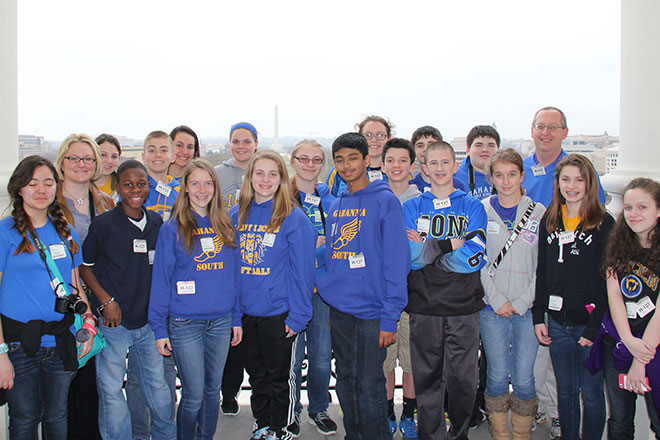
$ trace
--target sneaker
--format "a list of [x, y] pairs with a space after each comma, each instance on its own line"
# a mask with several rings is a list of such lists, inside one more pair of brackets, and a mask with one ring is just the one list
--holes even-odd
[[537, 426], [542, 424], [546, 422], [547, 420], [547, 415], [546, 413], [542, 413], [536, 412], [532, 422], [532, 426], [531, 430], [534, 431], [537, 429]]
[[553, 439], [557, 439], [561, 438], [561, 430], [560, 421], [558, 417], [556, 418], [551, 418], [551, 423], [552, 423], [550, 431], [550, 438]]
[[266, 439], [269, 432], [269, 427], [267, 426], [259, 429], [255, 429], [252, 434], [252, 437], [250, 437], [250, 440], [264, 440]]
[[293, 437], [294, 438], [298, 438], [300, 435], [300, 414], [295, 414], [294, 416], [294, 420], [286, 429]]
[[240, 412], [240, 406], [238, 403], [237, 399], [234, 397], [230, 399], [223, 399], [221, 405], [221, 411], [223, 415], [230, 416], [237, 416]]
[[397, 429], [398, 428], [396, 419], [394, 415], [392, 415], [392, 416], [388, 418], [388, 423], [391, 435], [392, 434], [393, 435], [396, 433]]
[[469, 428], [471, 429], [475, 429], [477, 428], [483, 423], [487, 420], [487, 415], [486, 413], [483, 409], [479, 408], [477, 410], [473, 412], [470, 422]]
[[268, 429], [266, 435], [262, 438], [265, 440], [293, 440], [294, 436], [286, 429], [282, 429], [274, 430]]
[[316, 425], [318, 432], [323, 435], [329, 435], [333, 434], [337, 432], [337, 425], [328, 415], [326, 411], [324, 411], [317, 413], [308, 413], [308, 420], [310, 424]]
[[444, 414], [446, 425], [446, 431], [449, 432], [451, 428], [451, 422], [449, 417], [448, 412], [445, 411]]
[[400, 420], [399, 427], [403, 435], [403, 439], [417, 439], [418, 437], [417, 432], [417, 428], [414, 419], [405, 417], [403, 414]]

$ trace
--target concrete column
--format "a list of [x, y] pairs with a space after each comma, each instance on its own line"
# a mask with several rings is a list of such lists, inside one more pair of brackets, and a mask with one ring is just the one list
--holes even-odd
[[0, 5], [0, 214], [8, 206], [9, 201], [6, 189], [9, 178], [18, 161], [17, 134], [18, 129], [17, 106], [17, 0], [1, 0]]
[[616, 214], [621, 210], [621, 193], [626, 184], [633, 178], [642, 176], [660, 180], [660, 149], [658, 131], [660, 124], [660, 110], [658, 106], [660, 102], [660, 60], [654, 55], [660, 53], [660, 29], [657, 25], [660, 19], [660, 4], [655, 0], [621, 0], [621, 52], [620, 117], [620, 147], [617, 170], [603, 177], [602, 182], [612, 199], [607, 209]]

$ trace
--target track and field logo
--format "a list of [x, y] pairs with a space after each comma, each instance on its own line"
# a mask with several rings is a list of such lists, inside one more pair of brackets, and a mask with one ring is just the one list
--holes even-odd
[[341, 249], [349, 243], [357, 234], [360, 230], [361, 226], [361, 220], [357, 217], [340, 228], [340, 235], [332, 244], [332, 249], [337, 250]]

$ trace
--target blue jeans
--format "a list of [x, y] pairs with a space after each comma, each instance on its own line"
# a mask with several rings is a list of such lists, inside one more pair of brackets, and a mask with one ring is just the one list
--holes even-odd
[[231, 314], [220, 318], [209, 320], [195, 320], [169, 317], [169, 335], [182, 384], [182, 396], [177, 412], [177, 439], [182, 440], [190, 439], [211, 440], [216, 430], [220, 400], [219, 396], [224, 368], [230, 343], [232, 330]]
[[111, 328], [100, 324], [108, 345], [97, 357], [97, 385], [99, 396], [99, 429], [104, 440], [126, 440], [132, 438], [131, 423], [128, 407], [122, 391], [123, 379], [126, 372], [126, 356], [129, 349], [134, 352], [134, 364], [136, 376], [151, 413], [151, 435], [153, 439], [174, 439], [176, 435], [176, 426], [173, 420], [169, 388], [165, 382], [162, 357], [156, 348], [154, 334], [148, 324], [138, 329], [130, 330], [122, 326]]
[[332, 348], [335, 354], [337, 378], [336, 390], [343, 413], [343, 421], [346, 433], [345, 440], [392, 440], [387, 420], [387, 399], [383, 366], [387, 349], [379, 347], [379, 320], [363, 320], [330, 307], [330, 315]]
[[[564, 326], [549, 318], [548, 331], [552, 341], [549, 347], [557, 383], [558, 409], [562, 433], [562, 440], [601, 440], [605, 422], [605, 402], [602, 371], [592, 376], [584, 365], [592, 347], [582, 347], [578, 342], [586, 326]], [[583, 433], [580, 437], [580, 394], [581, 393], [584, 410]]]
[[536, 397], [534, 377], [534, 366], [539, 344], [534, 332], [531, 310], [529, 310], [522, 316], [515, 314], [509, 318], [505, 318], [498, 315], [491, 308], [485, 308], [480, 311], [480, 330], [488, 367], [485, 395], [493, 397], [509, 394], [509, 382], [513, 385], [514, 395], [521, 400], [530, 400]]
[[13, 388], [6, 391], [6, 396], [9, 406], [9, 423], [10, 439], [15, 440], [34, 440], [37, 436], [37, 427], [41, 421], [43, 427], [43, 433], [49, 439], [62, 440], [67, 438], [67, 405], [69, 386], [77, 371], [65, 371], [60, 357], [56, 347], [40, 347], [33, 357], [28, 357], [19, 344], [10, 343], [9, 358], [13, 366], [15, 375]]
[[307, 347], [308, 362], [307, 377], [307, 390], [309, 402], [308, 412], [314, 414], [326, 411], [329, 404], [328, 392], [331, 373], [331, 356], [332, 350], [329, 326], [329, 307], [321, 298], [317, 292], [312, 297], [313, 317], [305, 331], [299, 335], [297, 344], [296, 361], [294, 369], [296, 376], [296, 396], [295, 413], [300, 414], [302, 410], [300, 399], [302, 372], [302, 365], [305, 354], [305, 347]]

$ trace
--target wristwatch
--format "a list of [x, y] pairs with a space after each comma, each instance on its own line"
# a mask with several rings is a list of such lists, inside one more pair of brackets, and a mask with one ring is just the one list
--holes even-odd
[[3, 343], [1, 344], [0, 345], [0, 354], [8, 353], [9, 349], [9, 347], [7, 343]]

